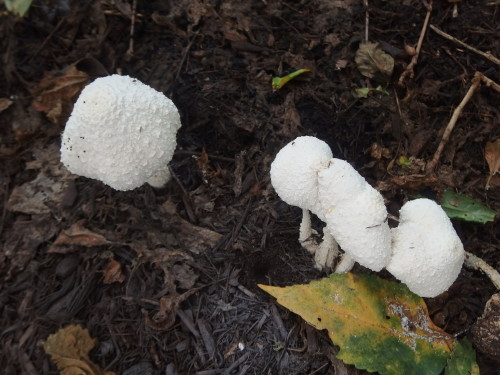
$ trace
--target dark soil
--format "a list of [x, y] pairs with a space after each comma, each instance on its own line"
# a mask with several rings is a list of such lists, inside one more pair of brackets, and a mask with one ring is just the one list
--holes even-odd
[[[417, 158], [414, 164], [430, 162], [453, 111], [465, 95], [476, 70], [500, 83], [499, 65], [428, 30], [413, 76], [402, 86], [396, 83], [411, 59], [403, 47], [417, 42], [426, 12], [421, 0], [369, 1], [369, 37], [395, 58], [395, 70], [384, 94], [375, 92], [367, 98], [355, 99], [352, 89], [379, 85], [360, 75], [353, 57], [365, 34], [365, 9], [361, 0], [263, 1], [209, 0], [137, 1], [132, 47], [130, 34], [132, 1], [36, 1], [23, 19], [4, 13], [0, 17], [0, 98], [13, 101], [0, 115], [1, 250], [0, 255], [0, 366], [2, 374], [58, 374], [42, 345], [48, 335], [69, 324], [82, 324], [99, 343], [90, 356], [98, 366], [118, 374], [349, 374], [364, 373], [335, 359], [336, 350], [324, 332], [317, 332], [256, 287], [257, 283], [288, 285], [307, 282], [325, 275], [313, 269], [313, 259], [297, 242], [301, 211], [282, 202], [273, 191], [269, 176], [270, 163], [280, 148], [299, 135], [314, 135], [330, 144], [335, 156], [348, 160], [373, 185], [381, 189], [393, 216], [407, 199], [420, 195], [436, 199], [446, 187], [473, 197], [498, 212], [500, 208], [500, 183], [494, 178], [490, 190], [484, 190], [489, 171], [484, 156], [485, 143], [500, 138], [500, 94], [483, 85], [462, 112], [432, 179], [417, 171], [421, 177], [404, 179], [393, 161], [402, 156]], [[162, 190], [145, 186], [129, 192], [117, 192], [97, 181], [70, 176], [59, 163], [60, 134], [78, 92], [60, 91], [72, 66], [83, 74], [83, 84], [99, 76], [116, 73], [133, 76], [163, 92], [175, 102], [182, 116], [177, 151], [171, 164], [175, 178]], [[499, 1], [464, 0], [458, 4], [458, 17], [453, 18], [453, 6], [444, 0], [435, 0], [430, 23], [474, 47], [500, 58]], [[450, 291], [427, 301], [433, 322], [459, 337], [467, 335], [496, 289], [483, 274], [465, 268]], [[499, 221], [483, 225], [456, 221], [454, 225], [466, 248], [499, 270], [500, 266]], [[301, 68], [312, 69], [273, 93], [270, 80]], [[482, 374], [498, 374], [500, 359], [477, 352]], [[71, 228], [70, 237], [61, 243], [61, 234]], [[354, 272], [368, 272], [357, 266]]]

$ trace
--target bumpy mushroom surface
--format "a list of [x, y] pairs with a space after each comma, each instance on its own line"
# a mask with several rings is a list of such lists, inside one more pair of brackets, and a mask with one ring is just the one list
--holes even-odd
[[168, 164], [172, 158], [176, 145], [176, 134], [181, 125], [179, 113], [171, 100], [161, 93], [133, 78], [126, 76], [113, 75], [96, 79], [82, 91], [69, 118], [62, 136], [61, 161], [72, 173], [99, 180], [117, 190], [130, 190], [147, 183], [157, 187], [164, 185], [170, 178]]
[[310, 211], [322, 218], [320, 207], [318, 205], [318, 175], [319, 171], [327, 167], [330, 160], [333, 156], [329, 146], [325, 142], [310, 136], [302, 136], [289, 143], [279, 151], [271, 165], [271, 169], [270, 174], [273, 187], [283, 201], [291, 205], [299, 207]]
[[389, 261], [391, 254], [391, 235], [387, 220], [387, 212], [383, 198], [348, 162], [338, 159], [331, 159], [329, 166], [319, 171], [319, 200], [325, 216], [328, 229], [340, 246], [353, 260], [374, 271], [380, 271]]
[[448, 289], [459, 275], [465, 256], [463, 245], [447, 215], [439, 205], [430, 199], [415, 199], [404, 204], [400, 211], [400, 222], [398, 227], [392, 229], [392, 241], [393, 253], [390, 261], [386, 268], [397, 278], [408, 286], [411, 291], [422, 297], [435, 297]]
[[315, 267], [319, 269], [330, 269], [338, 253], [338, 245], [327, 229], [324, 230], [323, 242], [318, 246], [312, 234], [310, 211], [324, 221], [324, 215], [318, 199], [318, 172], [328, 166], [329, 161], [332, 157], [332, 153], [329, 147], [325, 142], [310, 136], [302, 136], [289, 143], [279, 151], [271, 165], [270, 175], [273, 187], [283, 201], [289, 204], [303, 209], [302, 221], [300, 226], [299, 241], [303, 247], [315, 255]]

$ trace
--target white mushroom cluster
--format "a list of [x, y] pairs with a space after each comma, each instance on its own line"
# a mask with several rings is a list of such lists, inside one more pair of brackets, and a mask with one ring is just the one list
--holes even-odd
[[172, 158], [176, 145], [176, 134], [181, 125], [179, 113], [172, 101], [161, 93], [133, 78], [126, 76], [112, 75], [97, 79], [83, 89], [75, 105], [62, 136], [61, 161], [72, 173], [99, 180], [117, 190], [130, 190], [147, 183], [155, 187], [162, 187], [170, 178], [168, 164]]
[[[465, 254], [463, 246], [448, 217], [439, 205], [429, 199], [419, 199], [408, 202], [401, 209], [399, 226], [391, 230], [387, 224], [388, 213], [382, 196], [346, 161], [334, 158], [330, 149], [326, 143], [313, 137], [304, 136], [296, 139], [279, 151], [271, 166], [271, 181], [280, 198], [287, 203], [304, 209], [300, 231], [299, 240], [303, 247], [315, 254], [315, 266], [320, 269], [331, 269], [338, 254], [337, 242], [345, 254], [335, 268], [335, 272], [348, 272], [356, 262], [374, 271], [379, 271], [385, 268], [408, 286], [411, 291], [423, 297], [433, 297], [448, 289], [460, 273]], [[318, 245], [313, 241], [310, 212], [326, 223], [322, 244]]]
[[277, 155], [271, 166], [271, 178], [273, 186], [282, 200], [289, 204], [297, 206], [305, 210], [301, 227], [301, 242], [306, 242], [304, 237], [311, 234], [309, 214], [308, 210], [319, 217], [326, 225], [324, 236], [325, 243], [315, 247], [308, 244], [309, 250], [315, 253], [316, 268], [331, 269], [338, 251], [333, 237], [345, 253], [343, 261], [337, 271], [347, 272], [353, 265], [353, 260], [375, 271], [380, 271], [388, 262], [391, 254], [390, 241], [390, 230], [387, 223], [387, 213], [382, 196], [351, 166], [345, 161], [333, 158], [331, 151], [326, 143], [313, 137], [304, 136], [296, 139], [285, 146]]

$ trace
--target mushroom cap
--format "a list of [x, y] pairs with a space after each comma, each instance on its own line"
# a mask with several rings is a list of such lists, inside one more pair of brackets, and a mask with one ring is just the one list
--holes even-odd
[[328, 168], [319, 172], [319, 201], [324, 211], [325, 219], [328, 228], [342, 249], [361, 265], [375, 271], [380, 271], [389, 261], [391, 254], [391, 236], [390, 229], [387, 223], [387, 212], [382, 195], [370, 185], [366, 181], [350, 164], [343, 160], [337, 159], [332, 159]]
[[279, 151], [271, 165], [270, 175], [272, 184], [275, 190], [282, 200], [291, 205], [310, 210], [321, 218], [320, 210], [318, 204], [318, 172], [328, 166], [329, 161], [332, 157], [332, 153], [329, 146], [323, 141], [311, 136], [301, 136], [290, 142]]
[[72, 173], [99, 180], [117, 190], [131, 190], [148, 182], [157, 187], [164, 185], [169, 180], [168, 166], [176, 146], [176, 134], [181, 125], [179, 113], [171, 100], [161, 93], [135, 79], [127, 76], [113, 75], [97, 79], [85, 87], [75, 104], [62, 136], [61, 161]]
[[400, 211], [400, 222], [398, 227], [392, 229], [392, 239], [393, 255], [386, 268], [393, 275], [408, 286], [411, 291], [422, 297], [435, 297], [448, 289], [459, 275], [465, 256], [463, 245], [446, 213], [438, 204], [431, 200], [422, 198], [410, 201], [403, 205]]

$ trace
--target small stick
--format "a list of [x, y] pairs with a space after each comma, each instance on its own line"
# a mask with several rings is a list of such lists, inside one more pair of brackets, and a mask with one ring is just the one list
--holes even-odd
[[368, 4], [368, 0], [363, 0], [363, 4], [365, 8], [365, 41], [368, 42], [369, 38], [369, 19]]
[[439, 145], [434, 155], [432, 160], [428, 164], [426, 168], [427, 173], [432, 173], [436, 167], [441, 155], [444, 148], [449, 139], [451, 133], [463, 109], [468, 102], [471, 98], [476, 90], [480, 85], [482, 81], [486, 86], [491, 88], [500, 93], [500, 85], [486, 76], [479, 72], [475, 72], [472, 82], [471, 86], [462, 101], [459, 105], [454, 111], [452, 117], [449, 122], [444, 131], [443, 136]]
[[129, 45], [128, 49], [126, 53], [127, 56], [132, 57], [134, 53], [134, 36], [135, 30], [136, 14], [137, 0], [133, 0], [132, 6], [131, 25], [129, 37]]
[[410, 63], [400, 77], [398, 83], [400, 85], [402, 85], [405, 79], [408, 75], [412, 78], [414, 77], [414, 73], [413, 68], [417, 64], [423, 41], [429, 22], [432, 10], [433, 3], [432, 0], [428, 2], [424, 0], [423, 2], [424, 6], [427, 10], [426, 16], [423, 25], [416, 48], [415, 53], [412, 58]]
[[481, 80], [480, 73], [476, 72], [472, 80], [472, 84], [464, 97], [461, 102], [454, 111], [452, 116], [449, 122], [444, 131], [442, 138], [434, 155], [432, 160], [427, 164], [426, 168], [426, 172], [431, 174], [434, 170], [441, 156], [442, 152], [450, 137], [450, 135], [455, 126], [457, 121], [465, 106], [469, 101], [472, 97], [477, 88], [480, 86]]
[[498, 290], [500, 290], [500, 276], [499, 272], [480, 258], [469, 252], [466, 252], [465, 262], [464, 265], [469, 268], [476, 270], [482, 271], [491, 281]]
[[468, 49], [480, 55], [494, 63], [498, 65], [500, 65], [500, 60], [489, 52], [484, 52], [477, 49], [448, 34], [431, 24], [431, 25], [428, 26], [435, 32], [441, 36], [458, 44], [463, 47]]

